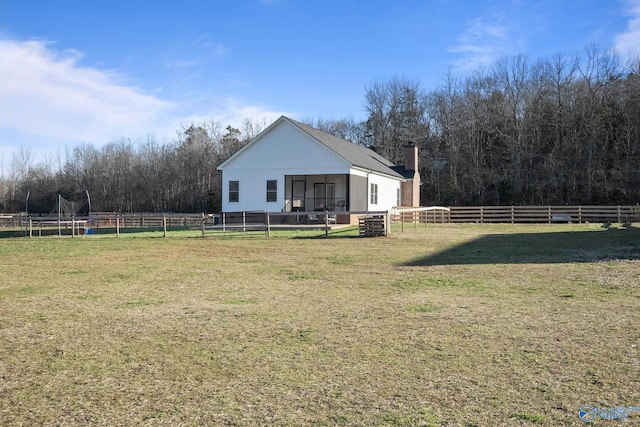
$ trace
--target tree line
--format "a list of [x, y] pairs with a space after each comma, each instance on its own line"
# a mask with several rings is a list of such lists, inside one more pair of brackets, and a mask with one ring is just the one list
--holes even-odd
[[[640, 198], [640, 58], [622, 58], [616, 51], [604, 51], [590, 45], [583, 53], [574, 55], [557, 54], [533, 61], [522, 55], [508, 56], [464, 76], [448, 75], [440, 86], [427, 92], [418, 81], [398, 77], [372, 82], [365, 89], [366, 120], [358, 121], [351, 118], [302, 120], [306, 124], [375, 150], [397, 164], [403, 164], [403, 145], [415, 143], [420, 152], [421, 200], [423, 205], [496, 205], [637, 204]], [[123, 140], [98, 148], [85, 144], [69, 149], [57, 158], [35, 163], [29, 150], [21, 148], [14, 154], [8, 174], [0, 178], [0, 211], [48, 213], [54, 208], [57, 193], [68, 199], [82, 199], [89, 192], [93, 211], [219, 212], [222, 198], [220, 176], [216, 168], [266, 127], [266, 123], [246, 119], [241, 130], [215, 122], [189, 124], [179, 131], [175, 141], [159, 143], [151, 139], [139, 143]]]
[[640, 200], [640, 58], [623, 58], [615, 51], [603, 51], [592, 45], [581, 54], [567, 55], [560, 53], [531, 62], [525, 55], [506, 56], [461, 78], [449, 73], [440, 87], [427, 91], [416, 81], [398, 77], [372, 83], [366, 88], [365, 105], [367, 120], [357, 123], [352, 120], [316, 121], [316, 126], [334, 134], [372, 148], [395, 163], [403, 164], [403, 146], [412, 141], [420, 148], [421, 200], [423, 205], [550, 205], [585, 204], [637, 204]]
[[401, 145], [411, 140], [420, 146], [422, 204], [463, 205], [502, 205], [635, 204], [640, 201], [640, 58], [623, 58], [614, 51], [602, 51], [590, 45], [582, 55], [567, 56], [560, 53], [531, 63], [524, 54], [501, 58], [488, 68], [479, 70], [463, 78], [449, 75], [440, 88], [427, 92], [418, 83], [399, 78], [373, 83], [366, 90], [366, 106], [369, 116], [365, 126], [365, 142], [396, 162], [401, 162]]
[[160, 143], [151, 138], [141, 143], [135, 143], [126, 139], [110, 143], [99, 149], [90, 144], [83, 144], [67, 150], [64, 154], [36, 163], [31, 152], [22, 147], [14, 154], [8, 176], [0, 186], [0, 209], [6, 212], [27, 212], [31, 214], [45, 214], [55, 213], [58, 195], [67, 200], [76, 201], [86, 212], [90, 209], [94, 212], [219, 212], [221, 207], [221, 182], [217, 167], [254, 137], [265, 127], [265, 123], [246, 119], [241, 130], [228, 126], [223, 129], [221, 124], [214, 121], [190, 124], [179, 131], [175, 141]]

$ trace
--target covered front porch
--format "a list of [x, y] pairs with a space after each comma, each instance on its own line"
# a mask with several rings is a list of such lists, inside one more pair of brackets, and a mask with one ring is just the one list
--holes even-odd
[[[352, 175], [344, 174], [324, 174], [320, 175], [285, 175], [285, 195], [283, 212], [342, 212], [349, 211], [353, 204], [350, 198], [352, 191], [351, 186], [353, 179]], [[366, 198], [366, 183], [364, 189]]]

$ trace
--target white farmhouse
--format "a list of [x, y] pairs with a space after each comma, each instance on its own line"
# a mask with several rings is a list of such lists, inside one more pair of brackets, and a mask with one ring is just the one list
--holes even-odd
[[406, 162], [412, 169], [394, 166], [391, 162], [371, 150], [282, 116], [235, 154], [217, 168], [222, 174], [222, 207], [224, 212], [256, 211], [275, 212], [305, 212], [386, 211], [395, 206], [419, 206], [419, 176], [417, 170], [417, 148], [411, 146], [408, 151], [411, 158]]

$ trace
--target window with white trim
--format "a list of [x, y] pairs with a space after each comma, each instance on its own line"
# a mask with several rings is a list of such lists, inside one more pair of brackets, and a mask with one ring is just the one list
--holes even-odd
[[229, 181], [229, 189], [228, 198], [229, 202], [239, 202], [239, 181]]
[[277, 202], [277, 180], [267, 180], [266, 191], [266, 201], [269, 202]]
[[370, 203], [373, 205], [378, 204], [378, 184], [374, 183], [370, 183]]

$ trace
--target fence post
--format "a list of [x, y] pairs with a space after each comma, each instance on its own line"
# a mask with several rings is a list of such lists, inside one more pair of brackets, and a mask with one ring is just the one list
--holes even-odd
[[243, 232], [246, 232], [246, 212], [243, 211], [242, 214], [242, 220], [243, 228]]
[[384, 215], [384, 235], [386, 238], [389, 234], [390, 230], [390, 223], [391, 225], [390, 216], [390, 212], [388, 209]]
[[549, 204], [547, 208], [548, 212], [547, 211], [548, 215], [548, 223], [551, 224], [552, 222], [551, 206]]
[[484, 223], [484, 210], [482, 205], [480, 208], [480, 222], [483, 223]]
[[163, 224], [163, 237], [166, 238], [167, 236], [167, 224], [166, 217], [164, 214], [162, 218]]
[[329, 216], [328, 211], [325, 211], [325, 237], [328, 237], [329, 233]]
[[580, 204], [578, 207], [578, 209], [579, 223], [582, 223], [582, 208]]
[[266, 214], [266, 235], [268, 239], [270, 236], [270, 215], [268, 211]]
[[119, 215], [116, 215], [116, 237], [120, 238], [120, 220]]
[[29, 218], [29, 238], [33, 237], [32, 236], [32, 220], [33, 219]]
[[623, 222], [621, 220], [621, 209], [619, 204], [617, 207], [617, 216], [618, 220], [617, 222], [619, 223]]
[[514, 207], [515, 206], [511, 205], [511, 223], [514, 224], [515, 222]]
[[206, 237], [205, 236], [205, 215], [206, 214], [202, 213], [201, 218], [201, 224], [202, 238]]

